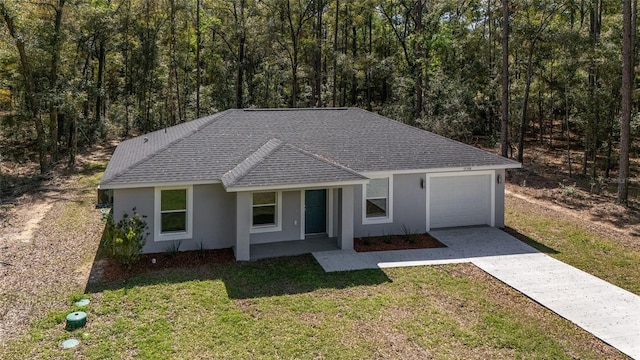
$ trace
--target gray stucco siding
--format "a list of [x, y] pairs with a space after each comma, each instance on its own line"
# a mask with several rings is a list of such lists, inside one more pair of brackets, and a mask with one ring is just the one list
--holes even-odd
[[226, 192], [221, 184], [215, 184], [211, 185], [197, 185], [193, 187], [193, 236], [191, 240], [182, 240], [181, 249], [186, 250], [192, 250], [199, 249], [201, 242], [206, 249], [216, 249], [232, 247], [235, 243], [235, 220], [236, 194]]
[[134, 206], [138, 213], [146, 217], [149, 235], [142, 251], [144, 253], [152, 253], [165, 252], [174, 243], [180, 242], [180, 250], [194, 250], [199, 249], [201, 245], [207, 249], [216, 249], [232, 247], [235, 243], [235, 208], [236, 204], [235, 193], [227, 193], [221, 184], [193, 185], [193, 203], [191, 208], [193, 212], [193, 229], [191, 238], [172, 241], [158, 241], [154, 238], [155, 230], [154, 216], [155, 188], [114, 189], [114, 220], [119, 221], [125, 212], [131, 216]]
[[[281, 231], [253, 233], [250, 234], [250, 244], [256, 244], [283, 241], [300, 240], [301, 214], [301, 191], [282, 191], [282, 204], [278, 204], [282, 207]], [[251, 223], [251, 219], [248, 219], [249, 227]]]
[[497, 180], [499, 176], [501, 180], [499, 183], [496, 180], [495, 189], [495, 227], [501, 228], [505, 228], [504, 216], [505, 218], [505, 174], [506, 170], [502, 169], [495, 171], [495, 177]]
[[426, 193], [425, 189], [421, 187], [421, 179], [424, 179], [425, 174], [399, 174], [393, 175], [393, 191], [391, 205], [393, 208], [392, 213], [392, 222], [375, 224], [363, 224], [363, 190], [361, 185], [355, 185], [354, 190], [354, 237], [360, 237], [404, 234], [404, 230], [403, 225], [415, 233], [424, 233], [426, 230]]

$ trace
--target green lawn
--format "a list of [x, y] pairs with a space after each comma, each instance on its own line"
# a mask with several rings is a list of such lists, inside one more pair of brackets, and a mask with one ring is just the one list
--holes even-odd
[[[624, 358], [617, 351], [603, 345], [598, 340], [495, 280], [470, 264], [324, 274], [311, 255], [239, 264], [207, 265], [195, 269], [169, 270], [148, 274], [102, 288], [90, 289], [86, 295], [93, 301], [85, 310], [88, 314], [88, 326], [70, 333], [64, 330], [64, 316], [73, 309], [72, 302], [77, 296], [70, 296], [68, 309], [53, 312], [35, 323], [27, 336], [7, 344], [0, 356], [4, 359], [40, 358], [144, 358], [148, 359], [185, 358], [326, 358], [331, 359], [380, 358], [583, 358]], [[71, 336], [81, 339], [81, 345], [73, 350], [60, 350], [60, 343]]]
[[525, 235], [521, 239], [541, 251], [549, 255], [634, 293], [640, 295], [640, 272], [637, 267], [640, 262], [640, 247], [631, 247], [616, 239], [615, 234], [604, 236], [587, 228], [584, 221], [534, 206], [524, 205], [522, 200], [507, 198], [505, 218], [506, 225]]
[[[226, 359], [367, 359], [371, 358], [502, 359], [625, 359], [621, 353], [469, 264], [358, 271], [326, 274], [310, 255], [245, 263], [211, 264], [193, 268], [150, 272], [122, 282], [94, 286], [81, 293], [72, 289], [59, 291], [37, 318], [22, 337], [0, 343], [0, 359], [108, 359], [117, 358], [166, 359]], [[633, 265], [639, 263], [638, 252], [626, 249], [613, 240], [595, 236], [575, 223], [544, 212], [537, 213], [524, 205], [508, 206], [507, 224], [528, 237], [526, 241], [560, 259], [637, 293], [640, 277]], [[88, 196], [83, 190], [77, 199], [68, 203], [76, 210], [56, 220], [75, 224], [69, 230], [79, 239], [85, 239], [103, 224], [82, 219], [96, 209], [84, 199]], [[83, 309], [89, 315], [86, 327], [70, 332], [65, 330], [65, 315], [74, 310], [73, 301], [83, 297], [91, 298], [91, 304]], [[72, 350], [61, 350], [61, 342], [71, 337], [81, 339], [80, 346]], [[92, 173], [80, 178], [79, 182], [93, 189], [100, 175]], [[78, 256], [83, 259], [93, 255], [86, 252]]]

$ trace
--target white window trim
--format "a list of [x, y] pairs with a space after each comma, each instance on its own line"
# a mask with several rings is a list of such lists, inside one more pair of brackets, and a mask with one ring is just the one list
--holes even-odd
[[[172, 186], [170, 187], [155, 187], [154, 202], [154, 241], [163, 241], [186, 240], [191, 239], [193, 235], [193, 186]], [[182, 232], [161, 233], [161, 190], [186, 190], [187, 202], [187, 212], [186, 231]]]
[[[249, 220], [251, 225], [250, 233], [256, 233], [277, 232], [282, 231], [282, 191], [275, 191], [262, 191], [252, 192], [250, 196], [251, 202], [250, 206], [251, 206], [250, 216]], [[253, 202], [253, 193], [269, 193], [271, 192], [276, 193], [276, 223], [269, 225], [263, 225], [253, 226], [253, 211], [254, 207]]]
[[378, 224], [393, 223], [393, 175], [389, 174], [388, 176], [383, 176], [372, 178], [370, 179], [381, 179], [388, 178], [388, 188], [387, 211], [387, 217], [381, 217], [367, 218], [366, 213], [367, 188], [367, 184], [362, 186], [362, 225], [374, 224]]

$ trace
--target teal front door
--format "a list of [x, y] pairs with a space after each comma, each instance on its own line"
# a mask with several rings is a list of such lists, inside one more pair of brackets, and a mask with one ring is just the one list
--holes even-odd
[[322, 189], [323, 190], [305, 190], [305, 234], [311, 234], [322, 233], [326, 232], [326, 190]]

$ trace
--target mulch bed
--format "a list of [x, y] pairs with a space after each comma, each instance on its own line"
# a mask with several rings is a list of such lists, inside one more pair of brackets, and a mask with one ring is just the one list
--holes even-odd
[[[186, 269], [211, 264], [218, 264], [235, 262], [235, 258], [231, 247], [224, 249], [198, 251], [181, 251], [176, 254], [160, 253], [142, 254], [140, 260], [129, 268], [120, 265], [114, 261], [107, 258], [103, 259], [101, 281], [109, 282], [127, 279], [146, 272], [162, 271], [168, 269]], [[155, 263], [152, 262], [155, 258]]]
[[358, 252], [383, 251], [412, 249], [433, 248], [441, 248], [446, 246], [427, 233], [422, 234], [408, 235], [392, 235], [361, 238], [354, 238], [354, 249]]
[[[169, 269], [187, 269], [210, 264], [219, 264], [236, 262], [231, 248], [213, 250], [197, 251], [181, 251], [176, 254], [162, 253], [143, 254], [138, 262], [129, 269], [108, 258], [100, 259], [100, 282], [110, 282], [127, 279], [148, 272], [162, 271]], [[396, 250], [447, 247], [427, 233], [413, 235], [409, 238], [405, 235], [396, 235], [361, 238], [354, 238], [354, 249], [358, 252], [362, 252]]]

